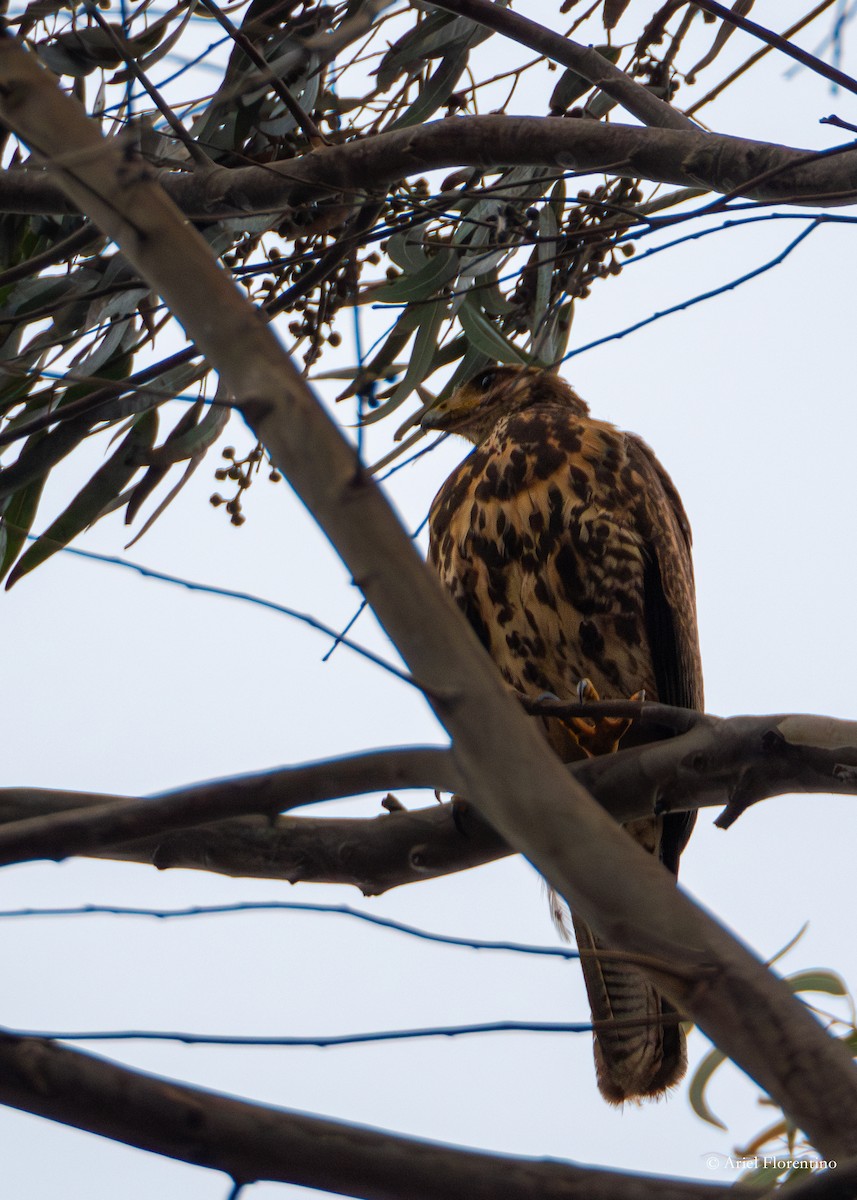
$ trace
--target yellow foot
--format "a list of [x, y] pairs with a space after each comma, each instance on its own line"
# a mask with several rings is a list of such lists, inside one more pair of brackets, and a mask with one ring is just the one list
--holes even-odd
[[[632, 724], [631, 718], [606, 717], [594, 718], [580, 717], [582, 718], [569, 718], [564, 722], [575, 741], [587, 757], [594, 757], [614, 752], [618, 749], [620, 741]], [[590, 680], [584, 678], [577, 686], [578, 700], [582, 703], [591, 702], [600, 700], [600, 696]], [[644, 692], [640, 691], [633, 694], [630, 699], [636, 701], [643, 700], [645, 696]]]

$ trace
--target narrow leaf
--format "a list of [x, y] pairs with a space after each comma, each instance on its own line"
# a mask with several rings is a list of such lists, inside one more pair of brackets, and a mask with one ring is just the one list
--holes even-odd
[[2, 580], [18, 556], [26, 540], [37, 512], [45, 481], [44, 477], [29, 483], [7, 501], [0, 519], [0, 580]]
[[152, 410], [140, 418], [116, 451], [95, 474], [66, 509], [24, 554], [11, 573], [6, 585], [7, 590], [26, 574], [45, 561], [98, 519], [110, 502], [123, 491], [141, 465], [141, 453], [152, 446], [157, 428], [157, 412]]
[[493, 327], [484, 315], [475, 306], [470, 296], [461, 307], [458, 314], [461, 325], [471, 345], [490, 360], [508, 364], [525, 365], [531, 361], [528, 355], [510, 342], [506, 337]]
[[715, 1048], [710, 1051], [698, 1066], [689, 1084], [689, 1101], [692, 1109], [702, 1120], [725, 1131], [728, 1127], [715, 1115], [708, 1105], [705, 1095], [706, 1088], [715, 1071], [727, 1060], [726, 1055], [720, 1050]]

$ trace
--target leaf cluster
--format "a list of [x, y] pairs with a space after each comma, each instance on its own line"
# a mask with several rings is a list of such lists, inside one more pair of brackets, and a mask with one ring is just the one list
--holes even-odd
[[[653, 218], [687, 198], [645, 195], [641, 182], [620, 175], [583, 178], [556, 165], [466, 167], [443, 178], [414, 169], [388, 188], [348, 185], [296, 199], [287, 211], [237, 207], [227, 216], [189, 213], [220, 261], [269, 320], [275, 320], [313, 377], [341, 380], [341, 400], [356, 398], [358, 424], [372, 426], [392, 416], [400, 453], [416, 441], [420, 411], [491, 361], [556, 366], [567, 351], [576, 309], [597, 282], [616, 277]], [[144, 2], [118, 20], [96, 8], [38, 0], [10, 25], [109, 133], [122, 139], [130, 159], [167, 178], [278, 168], [392, 131], [486, 111], [511, 115], [522, 92], [546, 121], [609, 122], [617, 101], [572, 68], [558, 71], [551, 61], [470, 18], [415, 0], [404, 8], [379, 0], [352, 0], [334, 6], [309, 0], [245, 0], [226, 9], [209, 0], [183, 0], [157, 14]], [[146, 531], [217, 442], [229, 417], [229, 396], [216, 388], [204, 359], [118, 251], [79, 214], [29, 211], [26, 200], [0, 218], [0, 577], [14, 582], [105, 515], [117, 511]], [[688, 78], [714, 63], [732, 28], [722, 23], [712, 36], [698, 8], [670, 0], [651, 12], [642, 30], [629, 30], [625, 2], [556, 5], [556, 25], [573, 38], [594, 43], [605, 64], [656, 96], [673, 102]], [[98, 435], [106, 459], [27, 549], [50, 474]], [[39, 170], [38, 156], [6, 134], [3, 183], [13, 184]], [[382, 330], [369, 351], [345, 356], [345, 320]], [[402, 422], [398, 410], [416, 394], [422, 405]], [[225, 504], [233, 518], [241, 512], [238, 498]]]

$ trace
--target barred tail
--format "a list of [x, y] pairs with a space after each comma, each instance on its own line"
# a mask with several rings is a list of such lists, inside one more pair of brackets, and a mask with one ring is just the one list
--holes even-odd
[[687, 1061], [685, 1036], [675, 1018], [676, 1011], [635, 968], [613, 957], [598, 959], [597, 952], [606, 948], [583, 921], [572, 918], [593, 1020], [596, 1024], [594, 1047], [598, 1086], [605, 1099], [616, 1105], [633, 1098], [658, 1096], [680, 1081], [686, 1070]]

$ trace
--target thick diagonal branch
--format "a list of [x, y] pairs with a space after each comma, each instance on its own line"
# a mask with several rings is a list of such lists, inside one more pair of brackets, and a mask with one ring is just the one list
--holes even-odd
[[215, 368], [254, 431], [333, 543], [450, 735], [465, 794], [508, 842], [522, 851], [608, 945], [645, 958], [651, 980], [784, 1107], [828, 1159], [857, 1153], [857, 1074], [846, 1048], [828, 1035], [778, 979], [713, 920], [677, 891], [668, 872], [628, 838], [552, 756], [535, 726], [508, 695], [492, 663], [459, 612], [421, 562], [405, 530], [267, 326], [212, 258], [209, 247], [182, 217], [143, 167], [105, 140], [77, 102], [61, 93], [54, 79], [18, 43], [0, 40], [0, 117], [46, 160], [67, 196], [117, 242], [140, 275], [156, 289]]

